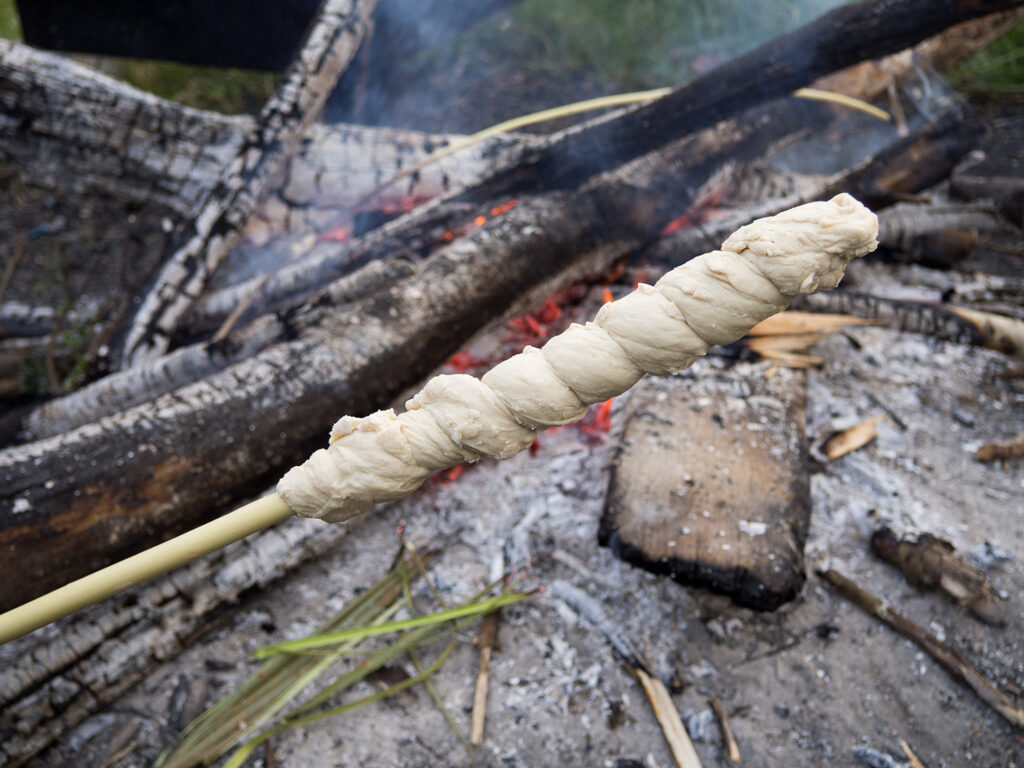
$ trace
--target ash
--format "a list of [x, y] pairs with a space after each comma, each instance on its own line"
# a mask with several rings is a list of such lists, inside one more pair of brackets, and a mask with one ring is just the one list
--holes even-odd
[[[497, 567], [524, 569], [526, 586], [564, 580], [587, 592], [651, 667], [672, 687], [704, 765], [725, 765], [727, 757], [706, 701], [716, 695], [728, 710], [745, 765], [865, 765], [864, 755], [898, 755], [904, 738], [927, 766], [1024, 765], [1024, 750], [1011, 728], [921, 651], [832, 592], [812, 574], [796, 601], [762, 615], [629, 566], [595, 542], [626, 396], [615, 403], [610, 434], [593, 436], [574, 426], [541, 434], [539, 452], [469, 467], [455, 482], [434, 481], [413, 497], [369, 516], [325, 556], [255, 594], [181, 655], [163, 664], [113, 706], [87, 720], [40, 758], [39, 765], [101, 764], [118, 738], [136, 745], [118, 766], [146, 766], [201, 709], [226, 694], [256, 667], [247, 656], [260, 646], [307, 633], [382, 574], [397, 547], [396, 529], [403, 520], [409, 541], [442, 547], [431, 574], [446, 602], [469, 596], [491, 580]], [[1024, 432], [1024, 382], [1009, 375], [1018, 364], [994, 352], [940, 343], [883, 329], [860, 328], [830, 337], [815, 348], [827, 362], [808, 378], [808, 440], [883, 412], [876, 441], [817, 469], [812, 478], [813, 515], [807, 550], [807, 568], [836, 567], [954, 645], [1011, 694], [1024, 688], [1024, 462], [979, 464], [971, 455], [980, 443]], [[476, 764], [490, 766], [669, 766], [673, 761], [641, 688], [600, 630], [556, 598], [543, 593], [503, 610], [492, 666], [485, 739]], [[272, 741], [277, 766], [464, 766], [472, 763], [422, 687], [406, 694], [284, 734]], [[881, 522], [929, 531], [951, 540], [961, 554], [996, 550], [987, 574], [1007, 600], [1008, 627], [996, 630], [972, 619], [965, 609], [908, 586], [896, 570], [871, 556], [866, 537]], [[447, 708], [467, 733], [478, 655], [469, 643], [461, 645], [434, 679]], [[688, 376], [713, 376], [723, 361], [701, 361]], [[425, 584], [414, 587], [422, 606], [431, 602]], [[354, 696], [376, 691], [367, 683]]]

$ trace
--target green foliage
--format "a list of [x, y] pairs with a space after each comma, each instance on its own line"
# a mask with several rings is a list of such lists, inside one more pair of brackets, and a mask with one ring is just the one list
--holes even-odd
[[581, 72], [598, 81], [606, 92], [674, 85], [690, 79], [697, 69], [721, 61], [725, 50], [734, 56], [816, 17], [827, 8], [843, 4], [838, 0], [803, 0], [781, 3], [771, 0], [607, 0], [527, 0], [514, 11], [514, 23], [507, 28], [492, 28], [490, 43], [507, 50], [527, 67], [554, 67]]
[[20, 38], [21, 34], [20, 20], [16, 11], [15, 0], [0, 0], [0, 38], [13, 39]]
[[231, 114], [257, 112], [273, 91], [278, 77], [274, 73], [235, 69], [225, 69], [149, 60], [120, 59], [114, 66], [114, 75], [141, 89], [188, 106]]
[[[343, 713], [419, 684], [427, 686], [450, 726], [463, 743], [468, 744], [430, 685], [430, 677], [438, 671], [455, 646], [458, 634], [474, 620], [530, 594], [505, 590], [494, 596], [487, 596], [497, 584], [488, 585], [468, 601], [451, 608], [444, 604], [425, 571], [431, 555], [420, 556], [412, 545], [403, 545], [407, 551], [381, 580], [359, 595], [309, 638], [284, 642], [256, 652], [255, 657], [269, 659], [235, 691], [208, 709], [186, 728], [179, 742], [159, 757], [156, 768], [186, 768], [209, 763], [235, 748], [225, 767], [241, 766], [254, 749], [282, 731]], [[413, 661], [417, 674], [375, 693], [338, 704], [337, 699], [379, 669], [408, 654]], [[443, 610], [423, 616], [415, 608], [409, 583], [422, 575]], [[365, 658], [329, 682], [329, 672], [336, 662], [362, 654]], [[423, 666], [417, 651], [430, 648], [442, 640], [448, 641], [429, 666]], [[366, 639], [392, 635], [395, 639], [367, 650], [360, 647]], [[315, 684], [320, 689], [303, 703], [294, 703]], [[394, 622], [394, 614], [404, 607], [411, 617]]]
[[1024, 98], [1024, 21], [1013, 28], [1005, 35], [955, 69], [950, 75], [950, 79], [959, 90], [973, 96], [982, 98], [1003, 99], [1011, 98], [1018, 99]]

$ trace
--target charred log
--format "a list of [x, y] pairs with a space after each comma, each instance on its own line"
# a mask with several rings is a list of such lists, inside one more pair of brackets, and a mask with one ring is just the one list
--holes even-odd
[[[0, 160], [13, 164], [25, 181], [73, 196], [107, 196], [131, 204], [163, 207], [182, 217], [190, 216], [197, 202], [211, 192], [256, 125], [254, 118], [193, 109], [155, 97], [70, 60], [11, 41], [0, 41]], [[368, 196], [384, 181], [450, 142], [453, 137], [384, 128], [315, 124], [309, 128], [286, 163], [279, 195], [288, 206], [300, 209], [317, 201], [323, 206], [349, 207]], [[522, 137], [497, 137], [450, 160], [430, 165], [395, 193], [414, 200], [428, 199], [478, 179], [501, 147], [516, 145]]]
[[153, 284], [125, 334], [123, 360], [131, 364], [152, 360], [167, 349], [167, 341], [178, 321], [202, 291], [207, 280], [236, 241], [274, 175], [323, 106], [331, 89], [357, 49], [375, 0], [324, 0], [299, 54], [274, 96], [265, 104], [255, 126], [220, 177], [217, 185], [199, 204], [176, 238], [177, 246]]
[[948, 0], [939, 4], [928, 0], [870, 0], [840, 7], [789, 34], [780, 36], [751, 52], [717, 68], [653, 102], [608, 115], [559, 135], [542, 148], [525, 151], [512, 167], [485, 182], [489, 196], [497, 196], [517, 185], [521, 188], [527, 175], [536, 189], [572, 188], [604, 168], [610, 147], [618, 160], [627, 160], [652, 151], [677, 136], [706, 128], [729, 117], [741, 108], [748, 109], [783, 96], [823, 76], [867, 59], [882, 57], [903, 50], [958, 23], [1021, 5], [1019, 0], [979, 3], [972, 0]]
[[17, 167], [27, 180], [77, 195], [105, 195], [133, 202], [159, 205], [186, 216], [200, 197], [205, 196], [240, 149], [253, 121], [244, 117], [230, 117], [188, 108], [159, 99], [60, 56], [41, 52], [16, 42], [4, 40], [0, 42], [0, 159]]
[[956, 110], [900, 139], [870, 159], [863, 169], [854, 169], [826, 192], [842, 190], [851, 193], [870, 207], [878, 209], [909, 198], [919, 191], [928, 189], [949, 177], [956, 164], [976, 146], [982, 133], [982, 127], [974, 121], [967, 120]]
[[301, 311], [281, 315], [268, 314], [230, 334], [222, 341], [198, 343], [178, 348], [149, 365], [116, 372], [72, 393], [43, 404], [26, 415], [19, 439], [28, 442], [60, 434], [152, 400], [164, 394], [201, 380], [251, 357], [272, 344], [284, 341], [300, 333], [319, 319], [328, 307], [343, 306], [361, 299], [411, 275], [414, 267], [407, 260], [396, 259], [372, 263], [363, 270], [334, 284], [322, 301]]
[[1018, 358], [1024, 356], [1024, 321], [977, 311], [935, 303], [890, 299], [855, 292], [835, 291], [829, 294], [801, 297], [792, 304], [793, 309], [844, 314], [880, 321], [884, 326], [898, 331], [921, 334], [938, 340], [987, 348]]

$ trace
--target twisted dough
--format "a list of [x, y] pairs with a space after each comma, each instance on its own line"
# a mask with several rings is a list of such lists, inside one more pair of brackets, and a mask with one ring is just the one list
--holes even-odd
[[481, 380], [465, 374], [436, 376], [406, 404], [408, 410], [397, 416], [391, 408], [364, 418], [344, 417], [332, 428], [330, 448], [316, 451], [307, 462], [289, 471], [278, 484], [278, 493], [296, 514], [338, 522], [369, 510], [374, 504], [410, 495], [434, 471], [487, 457], [507, 458], [529, 447], [537, 431], [581, 419], [588, 406], [628, 390], [643, 374], [668, 375], [688, 367], [712, 345], [730, 343], [744, 336], [756, 323], [785, 308], [794, 296], [836, 287], [848, 262], [876, 248], [877, 218], [850, 195], [841, 194], [826, 202], [810, 203], [742, 227], [724, 242], [723, 250], [704, 254], [667, 273], [653, 287], [642, 284], [628, 296], [603, 306], [593, 323], [573, 325], [539, 349], [531, 347], [492, 368]]

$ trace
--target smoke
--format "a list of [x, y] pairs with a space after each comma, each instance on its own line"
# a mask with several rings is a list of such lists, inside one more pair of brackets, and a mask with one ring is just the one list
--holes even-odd
[[[514, 116], [599, 95], [680, 84], [842, 4], [839, 0], [800, 0], [783, 4], [772, 0], [630, 0], [490, 0], [470, 4], [453, 0], [381, 0], [375, 19], [375, 33], [368, 52], [364, 54], [332, 100], [328, 119], [440, 132], [471, 132]], [[545, 125], [537, 130], [547, 131], [559, 126]]]

